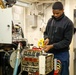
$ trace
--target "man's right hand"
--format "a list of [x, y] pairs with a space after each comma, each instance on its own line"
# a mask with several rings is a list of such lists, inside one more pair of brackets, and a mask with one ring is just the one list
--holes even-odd
[[47, 39], [44, 40], [44, 45], [48, 45], [49, 41], [48, 37]]

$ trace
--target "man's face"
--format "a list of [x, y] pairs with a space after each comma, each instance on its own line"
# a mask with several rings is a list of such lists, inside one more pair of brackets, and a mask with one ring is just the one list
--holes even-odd
[[59, 18], [63, 13], [63, 10], [56, 9], [54, 10], [53, 8], [53, 15], [55, 18]]

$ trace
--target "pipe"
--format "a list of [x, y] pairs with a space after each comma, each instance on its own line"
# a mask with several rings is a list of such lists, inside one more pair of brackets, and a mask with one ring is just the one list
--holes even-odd
[[14, 69], [13, 74], [13, 75], [17, 75], [18, 66], [19, 64], [20, 52], [20, 42], [18, 46], [18, 47], [16, 60]]

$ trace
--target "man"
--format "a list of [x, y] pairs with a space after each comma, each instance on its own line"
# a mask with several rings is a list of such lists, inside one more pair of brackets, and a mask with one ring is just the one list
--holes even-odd
[[[44, 46], [44, 51], [48, 53], [53, 53], [55, 58], [56, 58], [61, 61], [62, 65], [61, 74], [59, 75], [69, 75], [69, 46], [71, 42], [73, 34], [73, 29], [74, 29], [72, 21], [66, 16], [65, 17], [63, 5], [61, 2], [55, 2], [52, 7], [53, 11], [52, 9], [53, 14], [52, 18], [50, 18], [47, 24], [46, 29], [44, 33], [44, 37], [45, 41], [44, 39], [45, 48]], [[55, 75], [53, 74], [48, 74], [51, 75]]]

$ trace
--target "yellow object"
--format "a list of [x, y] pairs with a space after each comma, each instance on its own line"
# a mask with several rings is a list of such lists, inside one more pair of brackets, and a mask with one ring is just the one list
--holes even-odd
[[2, 0], [0, 0], [0, 6], [3, 10], [5, 8], [4, 4]]
[[42, 37], [38, 42], [38, 47], [44, 47], [44, 39]]

